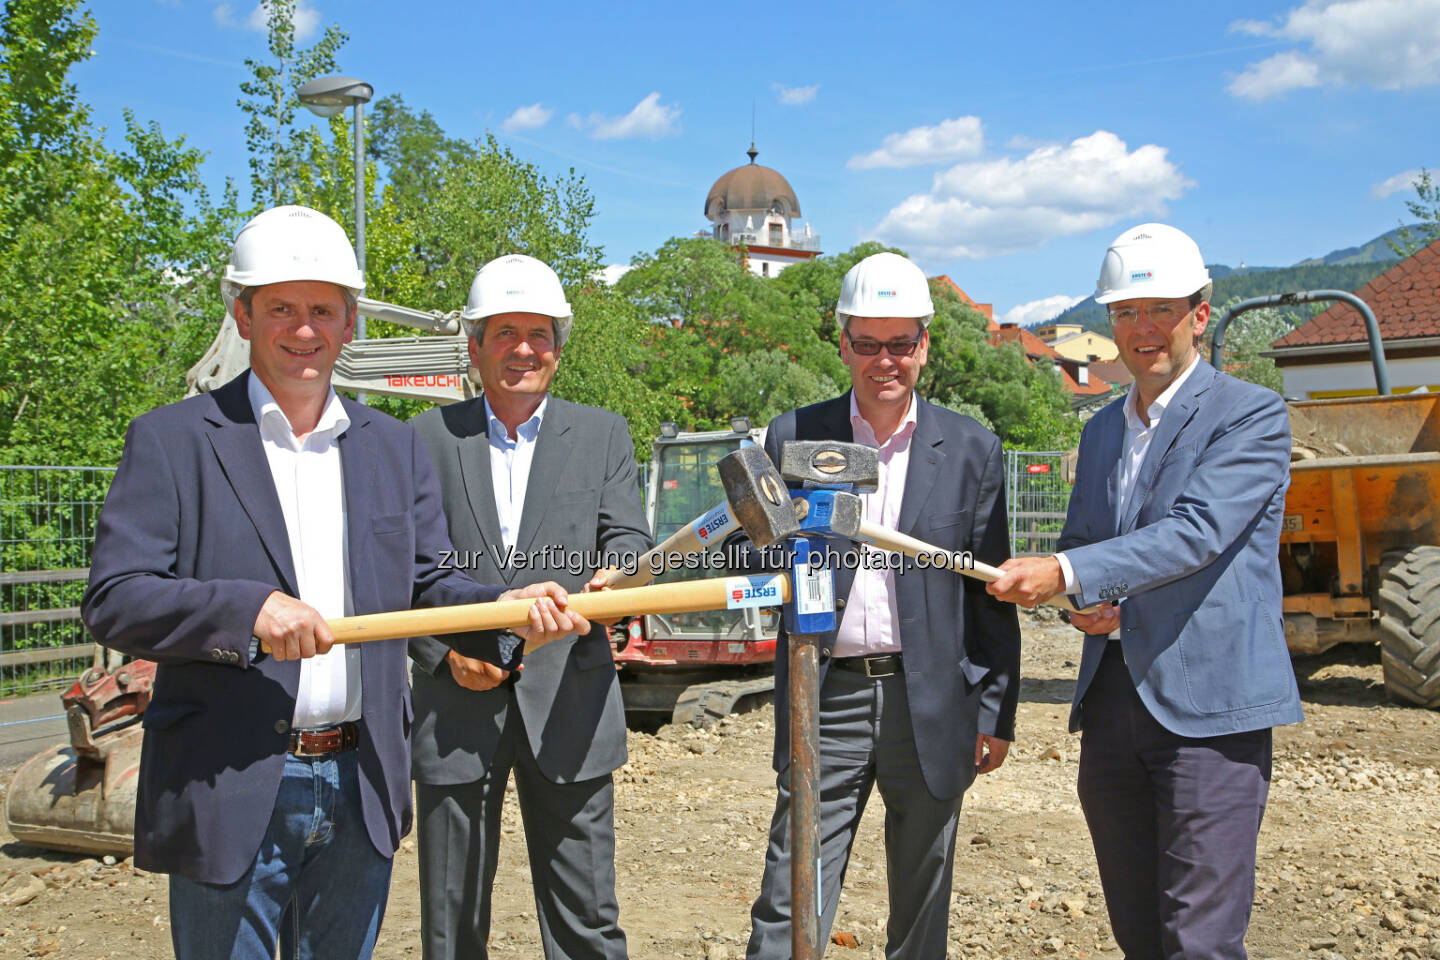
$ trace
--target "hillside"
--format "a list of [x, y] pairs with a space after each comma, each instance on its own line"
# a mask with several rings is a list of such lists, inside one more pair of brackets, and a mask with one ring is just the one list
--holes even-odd
[[1295, 267], [1324, 264], [1335, 265], [1395, 260], [1395, 254], [1389, 245], [1389, 241], [1399, 242], [1401, 230], [1409, 230], [1412, 240], [1424, 237], [1424, 228], [1422, 224], [1417, 223], [1393, 229], [1361, 246], [1333, 251], [1321, 257], [1299, 261]]
[[[1293, 291], [1327, 289], [1353, 291], [1398, 262], [1385, 240], [1398, 234], [1398, 228], [1359, 246], [1333, 251], [1320, 257], [1308, 259], [1289, 267], [1246, 267], [1237, 269], [1221, 264], [1207, 265], [1215, 284], [1212, 302], [1219, 308], [1233, 301]], [[1083, 328], [1109, 332], [1105, 309], [1088, 297], [1058, 316], [1054, 322], [1080, 324]], [[1315, 306], [1295, 308], [1295, 320], [1303, 320], [1314, 314]], [[1411, 226], [1412, 235], [1419, 228]]]

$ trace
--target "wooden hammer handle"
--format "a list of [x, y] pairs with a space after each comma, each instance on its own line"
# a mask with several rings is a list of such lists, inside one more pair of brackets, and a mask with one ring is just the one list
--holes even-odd
[[638, 558], [635, 572], [627, 574], [617, 569], [607, 570], [607, 586], [616, 589], [626, 589], [638, 587], [649, 583], [657, 574], [653, 565], [655, 556], [662, 559], [674, 551], [683, 554], [698, 552], [704, 548], [694, 530], [694, 522], [690, 521], [683, 525], [664, 541]]
[[[883, 549], [891, 550], [916, 558], [923, 556], [935, 567], [949, 569], [959, 574], [988, 583], [998, 580], [1002, 573], [998, 568], [970, 558], [969, 563], [959, 563], [959, 552], [943, 549], [910, 536], [880, 526], [871, 522], [862, 522], [857, 533], [859, 538]], [[1044, 602], [1071, 612], [1080, 612], [1063, 592]]]
[[[527, 625], [530, 608], [535, 601], [531, 598], [391, 612], [331, 619], [328, 623], [337, 643], [349, 643], [471, 631], [508, 629]], [[681, 613], [725, 609], [735, 582], [747, 578], [714, 578], [701, 580], [588, 593], [574, 593], [569, 596], [568, 608], [589, 619], [606, 619], [632, 615]], [[788, 602], [792, 594], [788, 576], [777, 576], [782, 585], [776, 603]]]

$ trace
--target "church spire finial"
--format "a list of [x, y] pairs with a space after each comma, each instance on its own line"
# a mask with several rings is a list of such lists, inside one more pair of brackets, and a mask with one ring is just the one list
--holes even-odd
[[749, 150], [746, 152], [750, 159], [751, 165], [755, 164], [755, 159], [758, 154], [755, 145], [755, 103], [752, 98], [752, 136]]

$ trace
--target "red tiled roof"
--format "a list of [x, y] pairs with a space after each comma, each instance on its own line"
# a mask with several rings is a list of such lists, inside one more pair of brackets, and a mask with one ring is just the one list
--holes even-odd
[[1059, 371], [1065, 391], [1073, 396], [1092, 396], [1107, 393], [1111, 388], [1111, 383], [1096, 374], [1095, 364], [1089, 364], [1089, 383], [1081, 385], [1066, 367], [1077, 365], [1075, 361], [1064, 358], [1027, 328], [1008, 324], [991, 331], [991, 342], [997, 344], [1011, 342], [1019, 344], [1032, 364], [1038, 361], [1050, 362]]
[[991, 336], [992, 343], [998, 344], [1002, 342], [1018, 342], [1027, 355], [1032, 358], [1046, 357], [1055, 360], [1061, 358], [1057, 352], [1027, 328], [1007, 324], [992, 331]]
[[947, 275], [940, 275], [929, 279], [946, 286], [959, 296], [962, 301], [970, 305], [992, 322], [992, 329], [994, 328], [993, 319], [993, 304], [976, 302]]
[[[1382, 339], [1390, 340], [1440, 336], [1440, 239], [1413, 254], [1354, 292], [1376, 315]], [[1310, 320], [1273, 343], [1276, 348], [1325, 344], [1363, 343], [1367, 338], [1364, 323], [1358, 312], [1348, 304], [1336, 303]]]
[[1133, 376], [1121, 361], [1092, 361], [1089, 366], [1092, 378], [1097, 377], [1117, 386], [1127, 385], [1133, 382]]
[[1110, 392], [1111, 384], [1091, 374], [1088, 384], [1081, 385], [1069, 372], [1063, 365], [1059, 369], [1063, 384], [1067, 392], [1074, 396], [1093, 396], [1100, 395]]

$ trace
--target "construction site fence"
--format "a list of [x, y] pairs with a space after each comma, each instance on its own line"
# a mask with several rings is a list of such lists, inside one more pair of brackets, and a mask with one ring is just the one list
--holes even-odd
[[1010, 450], [1005, 453], [1006, 501], [1008, 506], [1011, 549], [1013, 555], [1044, 555], [1053, 553], [1064, 523], [1070, 495], [1070, 487], [1063, 476], [1062, 461], [1063, 454], [1059, 451], [1026, 451]]
[[96, 520], [115, 470], [107, 467], [0, 466], [0, 698], [67, 688], [77, 675], [95, 663], [96, 649], [79, 618], [79, 606], [87, 581]]

